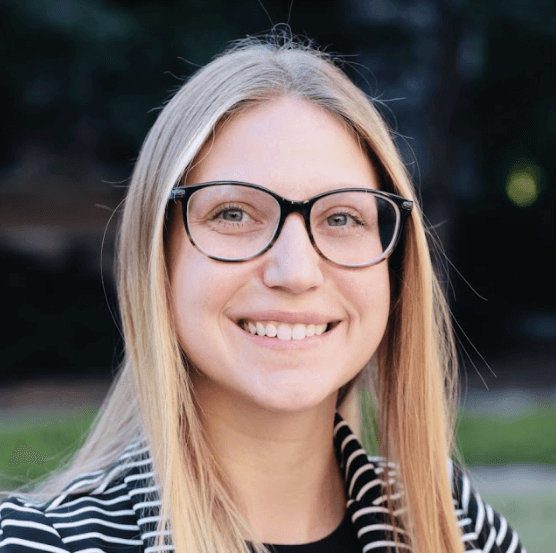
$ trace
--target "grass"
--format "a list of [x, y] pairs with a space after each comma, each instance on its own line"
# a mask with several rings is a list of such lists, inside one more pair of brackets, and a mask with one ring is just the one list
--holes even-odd
[[548, 407], [543, 407], [510, 417], [469, 416], [464, 413], [460, 416], [457, 437], [458, 447], [467, 465], [533, 464], [556, 465], [556, 409]]
[[34, 418], [21, 420], [16, 423], [0, 423], [0, 489], [10, 489], [43, 477], [58, 467], [62, 461], [72, 455], [78, 448], [82, 442], [82, 437], [93, 421], [96, 411], [87, 411], [59, 417], [51, 417], [38, 420]]
[[[556, 465], [556, 409], [545, 407], [512, 417], [471, 416], [462, 412], [458, 429], [457, 444], [467, 465], [536, 464]], [[90, 411], [61, 417], [39, 420], [23, 420], [16, 423], [0, 423], [0, 489], [8, 489], [44, 476], [59, 466], [60, 462], [78, 448], [84, 433], [93, 421], [95, 413]]]

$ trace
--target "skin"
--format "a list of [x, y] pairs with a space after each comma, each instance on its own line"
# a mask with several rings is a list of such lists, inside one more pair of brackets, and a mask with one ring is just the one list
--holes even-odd
[[[356, 269], [339, 267], [320, 257], [311, 245], [301, 215], [290, 215], [276, 244], [262, 256], [242, 263], [225, 263], [209, 259], [192, 246], [185, 233], [179, 209], [173, 209], [168, 247], [170, 276], [179, 341], [190, 362], [190, 374], [207, 435], [229, 477], [238, 502], [257, 536], [265, 543], [306, 543], [323, 538], [339, 525], [345, 513], [345, 485], [336, 462], [332, 443], [333, 419], [338, 389], [356, 376], [378, 347], [387, 323], [390, 295], [387, 263]], [[320, 108], [296, 98], [283, 97], [249, 109], [229, 120], [199, 155], [186, 184], [220, 180], [237, 180], [260, 184], [289, 199], [304, 200], [322, 192], [347, 186], [379, 188], [377, 175], [353, 134], [341, 122]], [[291, 314], [312, 312], [339, 323], [333, 331], [293, 349], [274, 342], [273, 348], [251, 337], [235, 323], [249, 313], [280, 309], [285, 319]]]

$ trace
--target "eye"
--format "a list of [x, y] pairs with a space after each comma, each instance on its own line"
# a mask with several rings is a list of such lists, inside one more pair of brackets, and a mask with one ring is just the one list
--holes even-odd
[[327, 218], [327, 221], [330, 226], [342, 226], [347, 224], [347, 218], [346, 214], [342, 214], [338, 213], [340, 214], [335, 214]]
[[345, 226], [351, 224], [360, 225], [364, 225], [364, 222], [359, 218], [352, 214], [348, 213], [344, 213], [338, 212], [331, 215], [326, 219], [328, 225], [334, 227], [338, 227]]
[[246, 211], [238, 207], [225, 207], [218, 210], [212, 215], [211, 220], [214, 221], [220, 221], [238, 223], [248, 222], [253, 219]]
[[218, 214], [223, 220], [233, 222], [243, 222], [244, 218], [249, 216], [243, 210], [236, 208], [231, 208], [223, 210]]

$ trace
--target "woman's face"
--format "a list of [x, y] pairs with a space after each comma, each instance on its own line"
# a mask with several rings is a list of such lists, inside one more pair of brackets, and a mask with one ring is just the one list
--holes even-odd
[[[179, 341], [191, 364], [191, 379], [200, 402], [213, 400], [217, 405], [250, 406], [277, 412], [302, 411], [327, 401], [335, 402], [338, 389], [356, 376], [375, 351], [384, 333], [389, 311], [389, 283], [387, 262], [364, 268], [342, 268], [320, 257], [311, 245], [301, 214], [290, 215], [273, 247], [258, 258], [238, 263], [226, 263], [210, 259], [193, 247], [184, 230], [180, 209], [173, 208], [169, 240], [169, 267]], [[357, 140], [343, 124], [325, 111], [302, 100], [286, 97], [248, 109], [229, 120], [201, 152], [187, 178], [187, 184], [221, 180], [233, 180], [259, 184], [289, 199], [304, 200], [326, 191], [344, 187], [379, 188], [376, 173]], [[333, 328], [318, 336], [286, 341], [273, 337], [253, 335], [247, 329], [247, 322], [256, 325], [292, 328], [296, 324], [332, 324]]]

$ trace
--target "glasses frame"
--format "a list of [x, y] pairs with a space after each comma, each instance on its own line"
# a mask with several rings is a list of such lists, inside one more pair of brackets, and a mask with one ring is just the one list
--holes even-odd
[[[183, 222], [188, 237], [192, 245], [207, 257], [219, 261], [233, 263], [247, 261], [262, 255], [271, 248], [280, 236], [283, 226], [288, 216], [294, 213], [302, 215], [310, 241], [316, 251], [321, 257], [334, 264], [343, 267], [353, 268], [373, 266], [387, 259], [393, 252], [399, 241], [405, 220], [412, 210], [414, 202], [398, 195], [369, 188], [350, 187], [331, 190], [302, 201], [298, 201], [287, 199], [260, 185], [239, 181], [211, 181], [173, 188], [168, 201], [181, 201]], [[267, 245], [260, 251], [248, 257], [231, 259], [210, 255], [195, 243], [189, 228], [189, 223], [187, 214], [188, 204], [193, 193], [201, 189], [220, 185], [235, 185], [255, 189], [266, 193], [276, 200], [279, 206], [280, 212], [279, 220], [273, 235]], [[310, 215], [313, 205], [321, 198], [341, 192], [353, 192], [368, 193], [386, 200], [395, 206], [398, 217], [397, 223], [393, 239], [383, 256], [369, 263], [359, 264], [342, 264], [328, 258], [321, 252], [316, 243], [311, 228]]]

